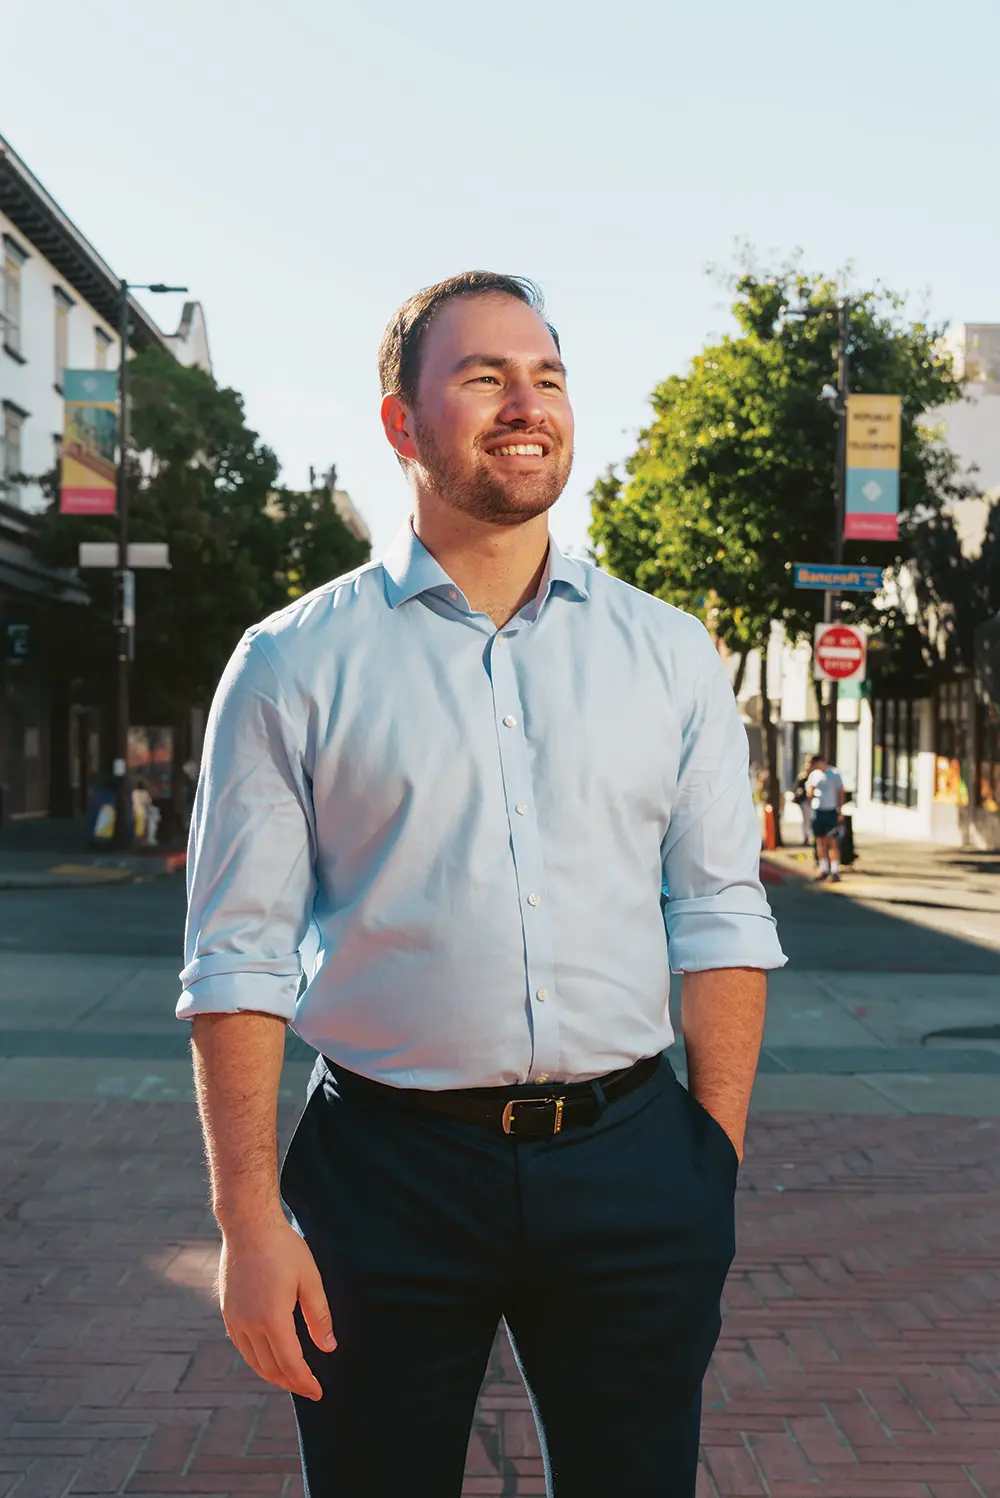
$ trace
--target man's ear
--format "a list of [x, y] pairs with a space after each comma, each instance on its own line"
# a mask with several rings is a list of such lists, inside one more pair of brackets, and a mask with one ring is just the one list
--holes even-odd
[[390, 394], [383, 398], [381, 406], [381, 417], [386, 437], [398, 456], [403, 459], [416, 459], [417, 453], [411, 432], [412, 420], [410, 410], [398, 395]]

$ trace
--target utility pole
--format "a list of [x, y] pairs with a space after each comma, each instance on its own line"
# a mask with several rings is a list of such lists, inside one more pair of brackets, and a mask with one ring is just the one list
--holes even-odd
[[114, 843], [118, 849], [128, 849], [132, 841], [132, 814], [128, 768], [128, 752], [130, 668], [134, 653], [135, 607], [134, 573], [128, 566], [129, 531], [129, 502], [127, 476], [130, 318], [130, 291], [145, 290], [155, 293], [186, 293], [187, 287], [173, 287], [160, 283], [134, 287], [123, 278], [119, 284], [119, 334], [120, 338], [117, 494], [118, 520], [118, 563], [115, 574], [116, 693], [114, 778], [116, 809]]
[[[850, 329], [850, 301], [845, 296], [838, 305], [838, 355], [836, 412], [838, 420], [835, 485], [835, 522], [833, 559], [836, 564], [843, 563], [847, 460], [847, 401], [849, 390], [848, 342]], [[835, 765], [837, 761], [838, 717], [838, 685], [836, 681], [825, 682], [826, 696], [821, 751], [828, 762]], [[840, 593], [827, 590], [824, 594], [824, 623], [832, 623], [839, 608]]]

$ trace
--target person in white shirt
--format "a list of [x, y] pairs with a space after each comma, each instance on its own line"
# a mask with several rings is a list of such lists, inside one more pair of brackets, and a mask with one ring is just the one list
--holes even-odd
[[843, 780], [838, 770], [821, 755], [814, 755], [811, 761], [810, 772], [806, 780], [806, 797], [812, 811], [812, 826], [816, 841], [819, 869], [818, 879], [839, 882], [840, 874], [839, 834], [843, 819], [842, 809], [846, 796]]

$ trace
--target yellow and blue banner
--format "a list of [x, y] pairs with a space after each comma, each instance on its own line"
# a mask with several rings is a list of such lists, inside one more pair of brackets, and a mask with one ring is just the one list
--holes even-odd
[[109, 515], [116, 513], [116, 475], [115, 450], [117, 431], [117, 374], [113, 371], [87, 370], [65, 370], [63, 378], [65, 405], [64, 430], [61, 461], [60, 511], [64, 514]]
[[898, 537], [898, 516], [900, 495], [901, 397], [889, 395], [850, 394], [847, 399], [845, 539], [895, 541]]

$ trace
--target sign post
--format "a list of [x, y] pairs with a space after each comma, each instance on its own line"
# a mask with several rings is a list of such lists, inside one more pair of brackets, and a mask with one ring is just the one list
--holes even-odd
[[846, 482], [844, 538], [861, 540], [898, 540], [899, 478], [901, 435], [901, 397], [892, 395], [850, 394], [846, 403]]

